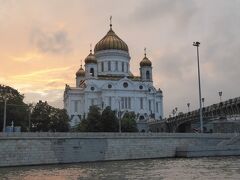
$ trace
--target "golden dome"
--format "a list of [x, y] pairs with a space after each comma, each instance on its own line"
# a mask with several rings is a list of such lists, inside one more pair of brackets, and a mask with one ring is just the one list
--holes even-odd
[[94, 49], [94, 51], [95, 53], [102, 50], [107, 50], [111, 49], [118, 50], [122, 50], [128, 52], [128, 47], [126, 43], [118, 37], [112, 29], [112, 25], [110, 23], [110, 29], [106, 35], [97, 43]]
[[90, 50], [90, 54], [85, 58], [85, 64], [94, 63], [96, 64], [97, 62], [97, 60], [94, 54], [92, 54], [92, 50]]
[[76, 76], [85, 76], [85, 72], [83, 68], [82, 69], [82, 64], [80, 68], [76, 73]]
[[143, 59], [140, 63], [140, 67], [147, 66], [152, 66], [152, 64], [150, 60], [146, 57], [146, 48], [143, 50], [145, 51], [144, 55], [145, 57]]

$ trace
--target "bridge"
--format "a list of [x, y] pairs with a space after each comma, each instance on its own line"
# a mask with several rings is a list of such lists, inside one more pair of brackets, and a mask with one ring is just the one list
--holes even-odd
[[[240, 97], [237, 97], [232, 99], [215, 104], [205, 107], [204, 106], [202, 110], [203, 114], [203, 121], [204, 129], [206, 129], [206, 124], [212, 123], [215, 122], [219, 124], [222, 123], [222, 125], [225, 123], [230, 122], [235, 120], [234, 124], [232, 124], [233, 128], [238, 128], [240, 133]], [[160, 121], [152, 121], [148, 122], [150, 132], [191, 132], [198, 131], [199, 127], [199, 109], [186, 113], [180, 113], [174, 117], [170, 117]], [[236, 125], [239, 126], [239, 127], [236, 127]]]

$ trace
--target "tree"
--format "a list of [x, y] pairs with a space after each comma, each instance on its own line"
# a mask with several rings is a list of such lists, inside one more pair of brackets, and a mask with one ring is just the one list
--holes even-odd
[[76, 129], [74, 130], [82, 132], [87, 132], [88, 130], [87, 131], [88, 127], [88, 123], [87, 119], [83, 118], [79, 124], [78, 125]]
[[65, 132], [69, 131], [69, 118], [67, 114], [67, 111], [64, 109], [52, 108], [52, 112], [50, 118], [50, 130], [54, 132]]
[[100, 110], [100, 108], [96, 106], [90, 106], [89, 112], [86, 119], [83, 119], [78, 126], [77, 130], [83, 132], [116, 132], [118, 128], [118, 123], [117, 118], [114, 111], [112, 111], [110, 107], [106, 107], [102, 113], [101, 115]]
[[118, 119], [117, 119], [115, 111], [112, 111], [109, 105], [108, 107], [106, 107], [102, 113], [102, 115], [100, 121], [100, 131], [105, 132], [116, 132], [118, 128]]
[[[18, 90], [15, 89], [9, 86], [0, 85], [0, 128], [2, 131], [3, 127], [3, 123], [4, 103], [4, 97], [5, 95], [7, 99], [6, 124], [7, 126], [11, 126], [11, 122], [13, 121], [14, 122], [14, 126], [21, 126], [21, 130], [23, 131], [27, 131], [29, 122], [29, 109], [28, 105], [23, 102], [24, 96], [24, 95], [19, 93]], [[5, 93], [8, 92], [7, 94]]]
[[69, 131], [69, 119], [66, 110], [62, 109], [55, 108], [51, 106], [46, 102], [39, 101], [35, 106], [33, 109], [33, 111], [31, 116], [32, 130], [35, 131], [41, 131], [46, 132], [50, 131], [55, 132], [62, 132]]
[[122, 132], [136, 132], [138, 131], [136, 121], [135, 122], [136, 116], [134, 112], [126, 112], [121, 120], [121, 128]]
[[32, 130], [35, 131], [42, 131], [46, 132], [49, 131], [50, 127], [50, 120], [51, 106], [48, 105], [47, 102], [44, 102], [40, 101], [34, 106], [33, 111], [31, 116]]
[[92, 105], [94, 106], [90, 106], [88, 115], [87, 116], [86, 121], [85, 119], [81, 121], [78, 127], [78, 131], [79, 130], [83, 132], [99, 132], [100, 130], [100, 121], [101, 117], [100, 108], [98, 106]]

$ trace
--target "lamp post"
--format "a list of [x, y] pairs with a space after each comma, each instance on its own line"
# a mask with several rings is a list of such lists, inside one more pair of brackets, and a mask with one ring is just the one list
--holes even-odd
[[188, 111], [189, 113], [190, 111], [190, 103], [187, 103]]
[[220, 91], [219, 93], [218, 91], [220, 99], [220, 104], [222, 101], [222, 91]]
[[7, 103], [7, 99], [8, 98], [4, 97], [4, 115], [3, 124], [3, 128], [2, 132], [5, 132], [6, 130], [6, 110], [7, 106], [6, 108]]
[[0, 89], [0, 94], [1, 92], [4, 102], [4, 111], [3, 124], [3, 128], [2, 132], [5, 132], [6, 130], [6, 115], [7, 103], [7, 99], [8, 101], [7, 95], [11, 93], [11, 90], [4, 89]]
[[193, 46], [196, 46], [197, 48], [197, 57], [198, 73], [198, 77], [199, 93], [199, 98], [200, 112], [199, 111], [200, 117], [200, 129], [203, 134], [203, 126], [202, 113], [202, 109], [201, 94], [201, 87], [200, 72], [199, 57], [199, 48], [200, 42], [196, 42], [198, 41], [194, 42], [193, 41]]
[[121, 133], [121, 117], [120, 106], [120, 102], [121, 100], [119, 96], [118, 100], [119, 108], [118, 114], [119, 120], [119, 133]]
[[173, 118], [176, 112], [174, 108], [172, 111], [173, 116]]
[[202, 98], [202, 107], [204, 107], [204, 104], [205, 98]]
[[32, 105], [30, 106], [29, 107], [29, 117], [28, 118], [29, 122], [29, 126], [28, 129], [29, 127], [28, 131], [31, 132], [31, 117], [33, 109]]

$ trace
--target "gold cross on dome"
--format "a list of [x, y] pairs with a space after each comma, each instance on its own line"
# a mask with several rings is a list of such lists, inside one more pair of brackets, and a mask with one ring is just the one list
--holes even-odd
[[110, 28], [112, 28], [112, 16], [110, 16]]
[[92, 42], [90, 45], [90, 53], [92, 53]]

